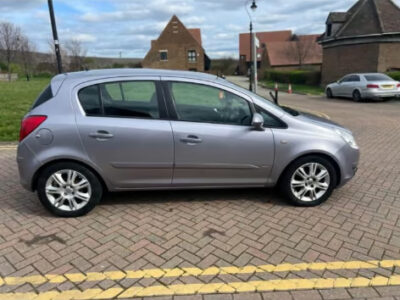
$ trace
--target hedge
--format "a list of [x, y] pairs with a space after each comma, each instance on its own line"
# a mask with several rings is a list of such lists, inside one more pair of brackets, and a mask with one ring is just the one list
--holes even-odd
[[385, 73], [392, 78], [397, 81], [400, 81], [400, 71], [394, 71], [396, 72], [391, 72]]
[[318, 71], [296, 70], [292, 71], [288, 71], [267, 70], [265, 73], [265, 79], [269, 81], [275, 81], [281, 83], [288, 83], [297, 84], [312, 85], [316, 86], [320, 85], [321, 79], [321, 73]]

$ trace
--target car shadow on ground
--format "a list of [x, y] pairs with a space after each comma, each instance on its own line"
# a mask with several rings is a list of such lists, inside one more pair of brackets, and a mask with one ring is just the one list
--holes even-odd
[[285, 206], [289, 205], [282, 196], [277, 188], [257, 188], [253, 189], [245, 188], [237, 189], [208, 189], [168, 190], [146, 191], [137, 191], [110, 193], [105, 194], [103, 199], [99, 205], [117, 205], [121, 204], [125, 205], [146, 204], [155, 203], [159, 204], [166, 203], [189, 202], [200, 202], [225, 201], [252, 201], [262, 203], [268, 203], [274, 205]]

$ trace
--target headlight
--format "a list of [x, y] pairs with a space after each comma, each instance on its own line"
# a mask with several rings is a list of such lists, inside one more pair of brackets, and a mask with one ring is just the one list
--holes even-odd
[[337, 128], [335, 128], [334, 131], [343, 138], [344, 141], [351, 147], [355, 149], [358, 149], [358, 146], [352, 134], [348, 133], [347, 131], [341, 130]]

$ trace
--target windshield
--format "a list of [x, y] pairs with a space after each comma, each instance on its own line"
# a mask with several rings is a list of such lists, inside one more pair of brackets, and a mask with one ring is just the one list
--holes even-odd
[[383, 81], [393, 81], [393, 79], [386, 75], [382, 74], [374, 74], [372, 75], [365, 75], [366, 80], [370, 82]]

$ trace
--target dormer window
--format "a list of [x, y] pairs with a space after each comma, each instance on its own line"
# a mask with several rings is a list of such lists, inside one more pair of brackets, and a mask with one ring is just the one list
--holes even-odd
[[327, 28], [326, 33], [328, 37], [332, 35], [332, 24], [327, 24]]

